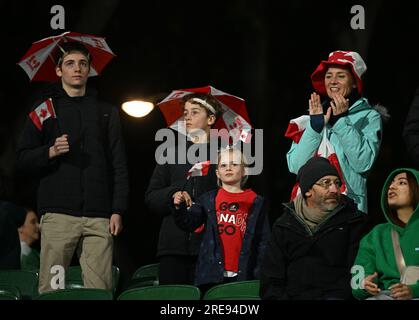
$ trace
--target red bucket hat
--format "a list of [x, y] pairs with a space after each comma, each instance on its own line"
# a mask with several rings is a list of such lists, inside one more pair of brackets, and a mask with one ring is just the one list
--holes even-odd
[[356, 81], [358, 91], [361, 95], [362, 89], [362, 82], [361, 77], [365, 72], [367, 68], [365, 63], [362, 58], [357, 52], [349, 51], [335, 51], [330, 53], [327, 61], [322, 61], [316, 69], [311, 76], [312, 84], [315, 90], [320, 94], [325, 95], [327, 94], [324, 82], [325, 75], [330, 65], [336, 65], [349, 66], [353, 76]]

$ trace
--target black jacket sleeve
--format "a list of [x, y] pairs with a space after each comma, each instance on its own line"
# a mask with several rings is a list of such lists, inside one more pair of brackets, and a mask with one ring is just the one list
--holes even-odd
[[56, 159], [50, 160], [49, 157], [49, 148], [54, 144], [54, 140], [47, 144], [43, 144], [42, 139], [42, 132], [36, 128], [32, 121], [28, 117], [18, 143], [17, 150], [17, 167], [19, 171], [36, 174], [40, 174], [42, 170], [55, 163]]
[[152, 211], [158, 214], [162, 217], [167, 216], [171, 214], [170, 207], [173, 194], [178, 191], [182, 190], [182, 182], [176, 183], [171, 183], [170, 174], [170, 165], [166, 164], [162, 165], [161, 164], [157, 164], [154, 170], [148, 187], [145, 194], [145, 202], [148, 208]]
[[199, 203], [195, 203], [188, 209], [183, 203], [179, 209], [175, 209], [172, 205], [173, 214], [176, 225], [181, 229], [187, 232], [192, 232], [200, 226], [206, 222], [207, 217], [204, 209]]
[[112, 107], [110, 116], [108, 136], [109, 142], [111, 169], [112, 169], [111, 176], [113, 180], [112, 212], [122, 214], [127, 210], [128, 206], [129, 185], [127, 164], [124, 144], [121, 129], [118, 111], [116, 108]]
[[406, 147], [411, 159], [416, 166], [419, 166], [419, 87], [416, 92], [408, 114], [405, 123], [403, 132], [403, 136], [406, 146]]
[[288, 299], [286, 291], [286, 282], [287, 284], [286, 275], [287, 265], [286, 258], [283, 252], [282, 247], [284, 240], [281, 236], [281, 229], [274, 225], [268, 244], [267, 249], [265, 253], [260, 276], [260, 297], [267, 300], [282, 299]]

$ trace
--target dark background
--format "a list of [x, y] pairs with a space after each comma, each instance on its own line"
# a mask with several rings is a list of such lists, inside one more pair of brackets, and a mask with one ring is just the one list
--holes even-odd
[[[404, 121], [418, 83], [419, 60], [415, 45], [419, 37], [419, 4], [399, 1], [277, 1], [247, 0], [203, 1], [140, 1], [93, 0], [84, 2], [42, 1], [0, 2], [1, 65], [0, 96], [0, 151], [1, 197], [30, 206], [36, 206], [36, 182], [20, 177], [15, 169], [15, 146], [31, 104], [42, 83], [30, 83], [25, 73], [16, 64], [34, 41], [69, 30], [103, 36], [117, 56], [108, 66], [100, 77], [90, 78], [89, 83], [98, 89], [102, 98], [119, 106], [129, 97], [147, 98], [156, 101], [174, 89], [204, 86], [209, 84], [219, 89], [246, 99], [248, 111], [254, 127], [264, 129], [264, 171], [260, 176], [252, 177], [250, 183], [255, 190], [269, 199], [271, 204], [270, 218], [273, 222], [280, 214], [280, 202], [287, 201], [295, 178], [287, 169], [285, 155], [292, 142], [283, 136], [289, 120], [306, 112], [309, 96], [312, 91], [310, 75], [322, 59], [327, 59], [329, 52], [336, 50], [351, 50], [359, 52], [366, 62], [368, 70], [364, 77], [364, 94], [372, 104], [380, 104], [386, 106], [392, 117], [385, 126], [381, 150], [368, 182], [369, 210], [374, 223], [382, 221], [379, 205], [379, 196], [384, 180], [393, 169], [403, 166], [411, 166], [401, 137]], [[123, 284], [139, 266], [154, 262], [160, 220], [146, 209], [143, 202], [144, 193], [154, 166], [155, 132], [166, 125], [161, 112], [157, 108], [145, 118], [135, 119], [120, 112], [129, 163], [131, 194], [130, 208], [124, 221], [125, 229], [116, 242], [115, 263], [121, 267]], [[366, 30], [352, 30], [350, 26], [352, 5], [363, 4], [366, 14]], [[51, 30], [51, 6], [59, 3], [65, 7], [65, 30]]]

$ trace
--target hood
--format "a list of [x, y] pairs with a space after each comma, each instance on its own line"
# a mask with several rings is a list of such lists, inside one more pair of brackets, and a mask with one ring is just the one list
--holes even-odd
[[[419, 186], [419, 171], [409, 168], [400, 168], [393, 171], [387, 178], [382, 190], [381, 197], [381, 207], [386, 218], [389, 223], [396, 229], [400, 231], [402, 228], [395, 223], [395, 218], [388, 208], [387, 203], [387, 192], [391, 183], [393, 178], [398, 174], [404, 172], [409, 172], [415, 177]], [[410, 219], [408, 224], [410, 224], [414, 221], [419, 219], [419, 204], [415, 209], [414, 213]]]
[[381, 115], [381, 117], [383, 122], [386, 123], [390, 121], [391, 116], [388, 110], [385, 106], [378, 104], [377, 104], [372, 107]]
[[371, 107], [367, 99], [363, 97], [350, 106], [349, 110], [352, 114], [353, 113], [368, 109], [373, 109], [379, 113], [383, 122], [384, 123], [388, 123], [389, 119], [390, 120], [391, 116], [388, 110], [385, 106], [378, 104], [375, 105]]

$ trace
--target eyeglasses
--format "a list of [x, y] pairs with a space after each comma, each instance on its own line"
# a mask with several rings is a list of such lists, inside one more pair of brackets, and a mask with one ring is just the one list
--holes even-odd
[[329, 189], [332, 184], [333, 184], [338, 188], [340, 188], [342, 186], [342, 182], [338, 179], [334, 180], [326, 179], [324, 179], [320, 181], [315, 183], [315, 184], [324, 188], [325, 189]]

